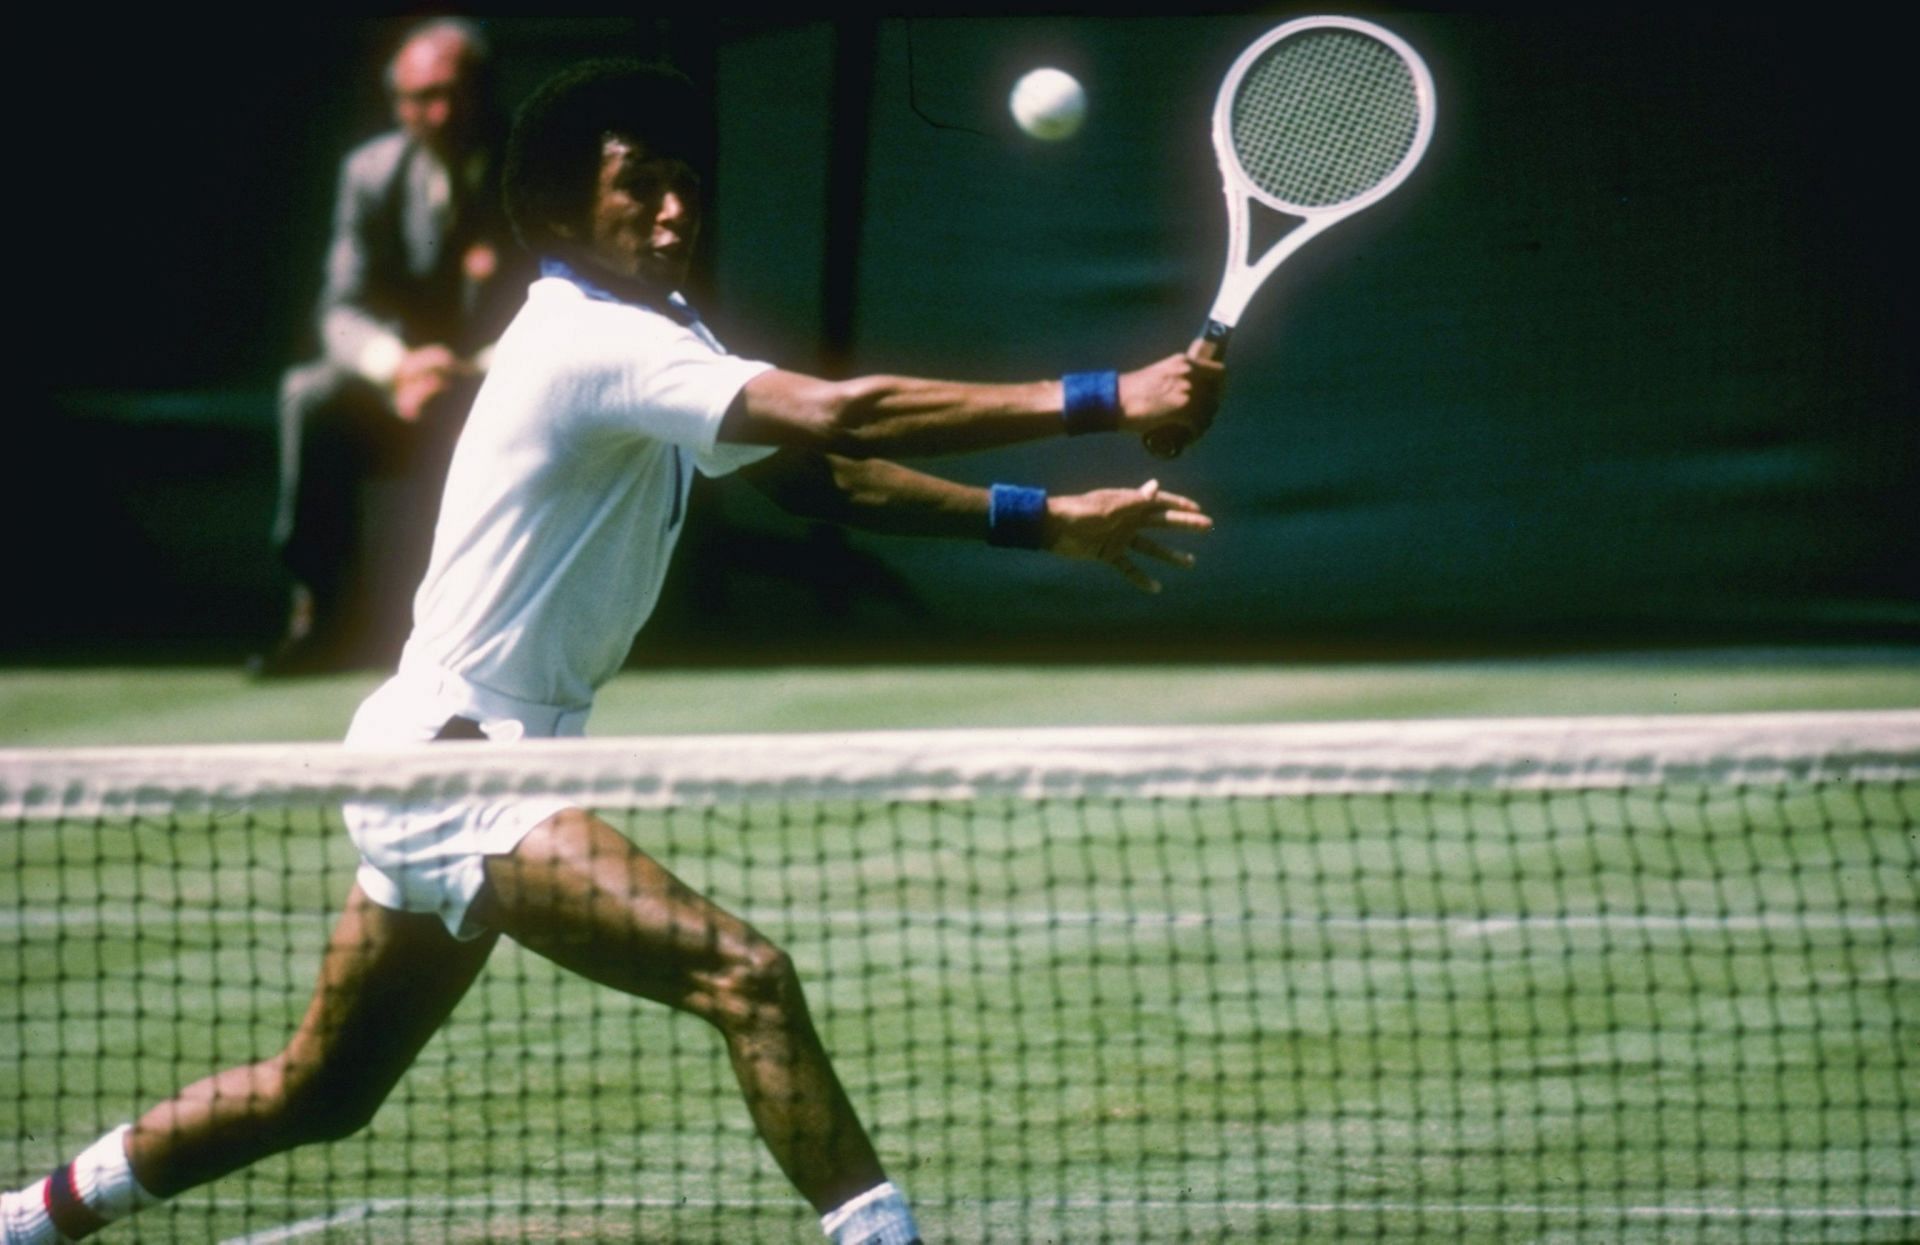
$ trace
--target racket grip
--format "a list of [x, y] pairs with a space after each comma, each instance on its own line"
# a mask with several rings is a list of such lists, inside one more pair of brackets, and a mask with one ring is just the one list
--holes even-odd
[[[1180, 425], [1168, 425], [1151, 430], [1143, 438], [1143, 443], [1153, 456], [1168, 460], [1178, 457], [1195, 440], [1191, 430]], [[1186, 353], [1192, 359], [1215, 362], [1223, 361], [1232, 329], [1216, 320], [1209, 319], [1200, 337], [1193, 342]]]

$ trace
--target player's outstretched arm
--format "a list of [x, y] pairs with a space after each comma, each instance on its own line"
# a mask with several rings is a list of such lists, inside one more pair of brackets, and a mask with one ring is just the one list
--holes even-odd
[[858, 458], [930, 456], [987, 449], [1051, 436], [1114, 431], [1143, 436], [1159, 427], [1176, 424], [1196, 436], [1205, 431], [1218, 404], [1225, 369], [1220, 364], [1176, 354], [1131, 372], [1076, 373], [1061, 379], [1018, 384], [977, 384], [885, 375], [834, 382], [776, 369], [762, 374], [747, 384], [720, 428], [721, 441], [792, 447]]
[[783, 508], [799, 516], [887, 534], [958, 539], [984, 539], [994, 544], [1041, 549], [1064, 557], [1105, 562], [1142, 591], [1159, 592], [1161, 584], [1137, 565], [1136, 556], [1158, 560], [1185, 569], [1195, 563], [1192, 554], [1162, 544], [1156, 535], [1168, 532], [1204, 533], [1214, 525], [1196, 501], [1161, 490], [1155, 480], [1133, 489], [1117, 488], [1051, 497], [1036, 489], [982, 488], [959, 483], [882, 460], [795, 452], [780, 454], [741, 473]]

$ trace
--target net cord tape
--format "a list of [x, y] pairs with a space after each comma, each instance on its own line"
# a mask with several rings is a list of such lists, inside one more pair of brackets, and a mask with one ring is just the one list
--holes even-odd
[[745, 736], [713, 735], [430, 745], [375, 752], [328, 744], [0, 750], [0, 817], [19, 822], [59, 817], [152, 815], [253, 805], [326, 806], [348, 796], [398, 800], [516, 794], [558, 795], [598, 808], [658, 808], [796, 797], [919, 801], [976, 798], [1210, 798], [1474, 790], [1597, 790], [1672, 785], [1746, 786], [1813, 781], [1893, 781], [1920, 776], [1920, 711], [1852, 712], [1290, 724], [1286, 725], [909, 731]]

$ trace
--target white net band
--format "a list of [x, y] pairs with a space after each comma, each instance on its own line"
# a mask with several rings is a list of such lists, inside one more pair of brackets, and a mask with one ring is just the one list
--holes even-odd
[[1806, 782], [1899, 781], [1920, 777], [1920, 711], [1262, 725], [659, 737], [441, 744], [374, 753], [330, 744], [0, 751], [0, 817], [16, 821], [63, 817], [153, 815], [249, 806], [324, 807], [349, 796], [404, 801], [467, 796], [556, 795], [596, 808], [664, 808], [774, 799], [913, 801], [969, 799], [1208, 798], [1478, 790], [1593, 790], [1661, 786], [1748, 786]]

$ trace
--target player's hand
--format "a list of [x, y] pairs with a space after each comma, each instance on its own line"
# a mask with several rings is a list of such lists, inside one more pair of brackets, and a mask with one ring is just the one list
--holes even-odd
[[1161, 491], [1158, 482], [1151, 480], [1136, 489], [1108, 489], [1050, 498], [1043, 536], [1044, 548], [1061, 556], [1105, 562], [1143, 592], [1158, 593], [1162, 585], [1133, 562], [1134, 555], [1156, 559], [1184, 569], [1193, 566], [1193, 555], [1167, 547], [1145, 533], [1150, 529], [1173, 529], [1199, 533], [1209, 530], [1214, 524], [1194, 500]]
[[1224, 364], [1184, 353], [1169, 356], [1144, 368], [1120, 375], [1119, 394], [1123, 417], [1122, 429], [1141, 435], [1171, 424], [1181, 425], [1195, 440], [1207, 430], [1217, 409], [1225, 377]]

